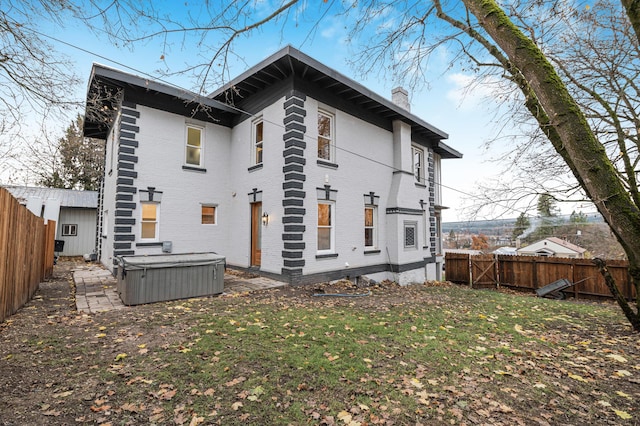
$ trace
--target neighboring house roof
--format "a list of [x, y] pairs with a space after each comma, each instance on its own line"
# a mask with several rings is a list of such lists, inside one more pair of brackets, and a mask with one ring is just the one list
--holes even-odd
[[586, 249], [569, 242], [560, 238], [556, 237], [549, 237], [545, 240], [553, 242], [562, 246], [570, 250], [572, 250], [578, 253], [584, 253], [587, 251]]
[[98, 191], [82, 191], [65, 189], [21, 186], [2, 186], [9, 191], [19, 202], [24, 203], [30, 198], [39, 198], [45, 201], [51, 199], [60, 200], [60, 207], [81, 208], [97, 208], [98, 202]]
[[583, 254], [588, 250], [562, 239], [555, 237], [549, 237], [526, 246], [518, 249], [518, 252], [543, 252], [551, 254], [555, 254], [558, 250], [562, 250], [565, 252], [573, 252], [579, 254]]
[[461, 254], [478, 255], [483, 254], [483, 251], [479, 250], [467, 249], [444, 249], [444, 253], [452, 253]]
[[[394, 120], [403, 120], [412, 126], [412, 140], [430, 147], [443, 158], [462, 158], [461, 153], [441, 141], [449, 137], [446, 133], [385, 98], [290, 46], [287, 46], [245, 72], [207, 97], [131, 74], [94, 64], [87, 99], [97, 96], [95, 82], [132, 89], [126, 91], [128, 100], [203, 120], [229, 126], [247, 118], [262, 107], [264, 102], [254, 100], [253, 95], [263, 92], [266, 98], [280, 96], [280, 90], [289, 85], [302, 88], [304, 92], [367, 121], [389, 130]], [[89, 118], [85, 123], [85, 136], [105, 139], [109, 124], [93, 121]]]
[[500, 247], [492, 252], [493, 254], [504, 255], [516, 255], [517, 253], [517, 249], [513, 247]]

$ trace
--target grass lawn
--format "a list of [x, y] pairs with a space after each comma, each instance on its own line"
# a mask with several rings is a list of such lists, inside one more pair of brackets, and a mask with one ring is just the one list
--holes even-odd
[[68, 276], [60, 270], [55, 281], [42, 285], [38, 298], [0, 327], [0, 424], [245, 424], [249, 425], [496, 424], [576, 424], [640, 424], [640, 344], [615, 305], [551, 300], [494, 291], [482, 291], [454, 285], [396, 287], [389, 285], [372, 288], [372, 295], [358, 298], [314, 297], [313, 287], [273, 290], [235, 297], [216, 297], [147, 305], [88, 316], [73, 311]]

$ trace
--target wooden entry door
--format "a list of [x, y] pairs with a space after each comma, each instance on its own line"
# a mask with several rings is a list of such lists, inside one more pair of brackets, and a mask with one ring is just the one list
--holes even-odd
[[251, 203], [251, 266], [261, 266], [261, 255], [262, 223], [261, 224], [262, 216], [262, 202]]

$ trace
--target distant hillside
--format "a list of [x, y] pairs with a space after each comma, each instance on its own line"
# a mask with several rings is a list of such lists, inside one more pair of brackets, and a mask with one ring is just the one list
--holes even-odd
[[[510, 218], [506, 219], [486, 220], [453, 222], [442, 222], [442, 231], [445, 236], [452, 230], [456, 233], [472, 234], [476, 235], [481, 233], [487, 235], [510, 235], [517, 218]], [[598, 213], [590, 213], [586, 214], [588, 223], [604, 223], [602, 216]], [[557, 217], [567, 223], [570, 221], [570, 215], [561, 215]]]

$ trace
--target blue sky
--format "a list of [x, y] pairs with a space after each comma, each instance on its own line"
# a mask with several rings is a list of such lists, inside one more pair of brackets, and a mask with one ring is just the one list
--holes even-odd
[[[465, 220], [460, 210], [468, 196], [463, 193], [473, 193], [475, 184], [500, 171], [496, 164], [488, 164], [487, 160], [497, 155], [496, 151], [485, 152], [482, 145], [499, 127], [492, 122], [494, 106], [487, 99], [482, 88], [467, 94], [463, 89], [472, 76], [464, 73], [455, 67], [445, 73], [449, 60], [448, 52], [441, 50], [429, 63], [429, 84], [410, 91], [412, 112], [449, 134], [448, 144], [464, 154], [464, 159], [443, 161], [442, 177], [444, 205], [451, 207], [443, 213], [444, 222]], [[93, 33], [75, 22], [64, 27], [43, 21], [37, 30], [70, 45], [63, 44], [52, 39], [48, 40], [55, 48], [70, 58], [74, 65], [74, 71], [83, 81], [81, 85], [70, 88], [78, 100], [83, 101], [92, 64], [96, 62], [132, 73], [158, 76], [158, 70], [179, 71], [205, 53], [192, 38], [170, 40], [166, 49], [159, 40], [146, 41], [124, 48], [115, 46], [104, 37]], [[347, 62], [358, 49], [347, 41], [348, 22], [328, 15], [314, 31], [312, 24], [316, 22], [310, 18], [315, 12], [306, 10], [304, 16], [289, 19], [283, 28], [281, 23], [266, 26], [247, 37], [241, 37], [234, 46], [229, 76], [234, 77], [284, 46], [289, 44], [354, 80], [358, 74]], [[397, 83], [374, 74], [356, 80], [383, 96], [390, 98], [391, 90]], [[194, 83], [184, 76], [171, 76], [163, 79], [186, 89], [194, 89]], [[76, 113], [70, 113], [68, 122], [59, 126], [60, 134]], [[515, 217], [519, 212], [513, 212], [505, 217]], [[123, 68], [122, 63], [136, 70]], [[79, 46], [83, 51], [69, 46]]]

